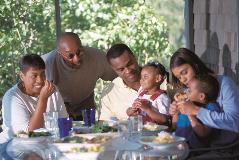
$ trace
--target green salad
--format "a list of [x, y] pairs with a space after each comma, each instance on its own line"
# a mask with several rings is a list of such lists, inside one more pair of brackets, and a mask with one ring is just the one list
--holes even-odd
[[38, 132], [30, 131], [28, 134], [29, 137], [44, 137], [51, 136], [51, 133], [49, 132]]
[[93, 125], [92, 132], [93, 133], [100, 133], [113, 132], [117, 132], [118, 128], [117, 130], [117, 126], [110, 126], [106, 124], [104, 124], [101, 122], [97, 122]]
[[49, 132], [43, 131], [45, 132], [41, 131], [43, 132], [37, 132], [31, 131], [27, 132], [22, 131], [18, 132], [15, 136], [14, 134], [14, 137], [23, 138], [27, 138], [40, 137], [44, 137], [51, 136], [51, 133]]

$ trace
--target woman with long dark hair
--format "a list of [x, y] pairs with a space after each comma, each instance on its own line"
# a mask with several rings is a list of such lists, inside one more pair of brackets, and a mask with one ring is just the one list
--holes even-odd
[[[239, 130], [239, 94], [238, 89], [234, 81], [230, 78], [224, 75], [216, 75], [212, 70], [208, 68], [196, 54], [189, 50], [185, 48], [180, 48], [172, 55], [170, 62], [170, 69], [172, 73], [172, 84], [175, 86], [181, 85], [182, 87], [186, 87], [193, 78], [198, 75], [205, 75], [210, 74], [217, 78], [220, 85], [220, 91], [216, 102], [220, 105], [221, 112], [211, 111], [203, 107], [200, 107], [189, 101], [184, 102], [177, 106], [173, 102], [170, 107], [171, 111], [177, 109], [183, 114], [195, 116], [205, 125], [214, 128], [220, 129], [220, 133], [219, 131], [218, 134], [214, 135], [211, 143], [211, 146], [227, 145], [239, 140], [238, 134]], [[214, 156], [218, 154], [213, 154]], [[232, 150], [229, 151], [232, 152]]]

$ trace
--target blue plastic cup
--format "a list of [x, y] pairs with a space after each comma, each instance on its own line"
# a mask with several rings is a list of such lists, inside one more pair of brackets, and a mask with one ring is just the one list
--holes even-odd
[[58, 124], [59, 128], [60, 138], [64, 137], [69, 136], [69, 134], [72, 128], [72, 118], [58, 118]]
[[86, 126], [90, 126], [95, 123], [95, 115], [96, 109], [94, 108], [89, 108], [91, 109], [86, 109], [82, 110], [82, 113], [85, 127]]

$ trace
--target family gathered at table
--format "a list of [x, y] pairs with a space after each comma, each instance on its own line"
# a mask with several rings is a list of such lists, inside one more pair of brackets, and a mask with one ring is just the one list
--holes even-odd
[[[94, 99], [94, 90], [98, 78], [107, 81], [111, 81], [102, 92], [98, 117], [99, 121], [111, 121], [116, 118], [119, 121], [124, 121], [129, 119], [129, 117], [141, 117], [144, 124], [148, 122], [168, 126], [167, 132], [175, 136], [184, 137], [185, 141], [189, 148], [189, 153], [185, 159], [218, 159], [222, 158], [229, 159], [237, 159], [239, 155], [239, 94], [237, 85], [231, 78], [225, 75], [218, 75], [208, 67], [195, 53], [188, 49], [184, 48], [177, 49], [172, 55], [170, 62], [170, 72], [157, 60], [151, 61], [142, 66], [139, 65], [136, 58], [131, 50], [126, 44], [120, 43], [112, 45], [106, 54], [97, 49], [89, 47], [83, 46], [81, 40], [77, 34], [70, 32], [63, 32], [57, 40], [57, 45], [55, 50], [41, 56], [34, 54], [27, 54], [22, 57], [19, 64], [19, 82], [7, 91], [2, 99], [3, 131], [0, 135], [1, 152], [4, 153], [4, 148], [13, 137], [20, 131], [29, 132], [41, 128], [45, 128], [44, 117], [47, 112], [58, 112], [57, 118], [66, 118], [70, 117], [75, 121], [81, 121], [84, 119], [83, 110], [96, 109], [96, 105]], [[166, 82], [167, 88], [161, 86]]]

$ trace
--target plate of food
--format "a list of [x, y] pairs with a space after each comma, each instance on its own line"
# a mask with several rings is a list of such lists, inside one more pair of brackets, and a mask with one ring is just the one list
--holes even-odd
[[73, 128], [73, 133], [77, 134], [81, 134], [96, 133], [102, 133], [113, 132], [117, 132], [117, 128], [119, 127], [115, 126], [112, 126], [105, 122], [105, 123], [100, 122], [96, 122], [95, 124], [89, 127], [88, 126], [78, 125], [74, 125]]
[[92, 133], [102, 133], [113, 132], [117, 132], [118, 130], [117, 131], [117, 126], [115, 125], [110, 125], [107, 123], [103, 123], [99, 122], [95, 124], [92, 126]]
[[115, 137], [118, 136], [118, 133], [92, 133], [88, 134], [74, 134], [74, 135], [63, 138], [55, 142], [58, 143], [69, 143], [71, 144], [76, 143], [80, 144], [78, 143], [85, 144], [83, 143], [92, 144], [103, 144], [111, 140]]
[[87, 160], [96, 159], [100, 153], [101, 152], [105, 149], [104, 148], [102, 145], [98, 144], [89, 144], [71, 143], [54, 143], [52, 145], [62, 152], [65, 157], [72, 160], [82, 160], [89, 159]]
[[114, 133], [108, 132], [110, 133], [98, 133], [82, 134], [75, 134], [75, 136], [83, 138], [84, 138], [88, 139], [85, 141], [88, 143], [92, 143], [103, 144], [109, 141], [118, 136], [120, 135], [118, 133]]
[[26, 143], [30, 143], [28, 144], [35, 143], [44, 143], [49, 141], [51, 137], [51, 133], [47, 130], [43, 128], [42, 128], [32, 131], [27, 132], [21, 131], [16, 134], [13, 140], [17, 142]]
[[157, 135], [159, 136], [142, 136], [139, 140], [140, 143], [143, 144], [153, 147], [164, 147], [164, 148], [168, 147], [175, 146], [185, 141], [185, 138], [171, 135], [170, 133], [163, 131], [162, 131]]
[[93, 152], [98, 152], [103, 151], [103, 146], [99, 144], [88, 144], [72, 143], [54, 143], [51, 145], [53, 145], [59, 149], [61, 151], [65, 153], [76, 153]]
[[75, 136], [76, 135], [72, 136], [65, 137], [55, 141], [55, 143], [68, 143], [70, 144], [79, 143], [77, 144], [82, 143], [87, 143], [88, 139], [83, 137]]
[[159, 132], [164, 130], [168, 128], [167, 126], [163, 125], [159, 125], [155, 123], [149, 122], [147, 122], [147, 123], [143, 125], [143, 130], [146, 131], [155, 132]]

